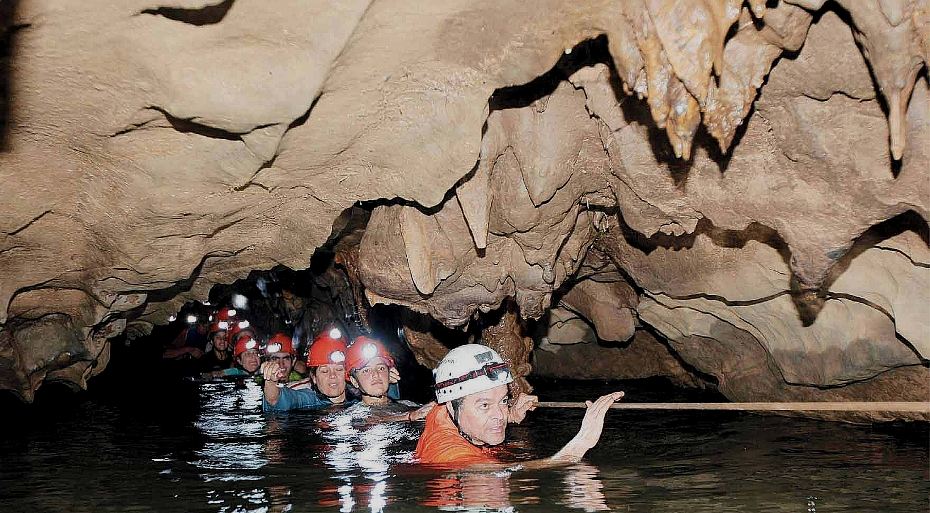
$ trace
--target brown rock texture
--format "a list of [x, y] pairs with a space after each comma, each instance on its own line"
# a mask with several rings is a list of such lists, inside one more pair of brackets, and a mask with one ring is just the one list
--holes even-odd
[[[0, 25], [9, 43], [1, 58], [0, 182], [5, 196], [0, 217], [0, 386], [28, 399], [46, 378], [82, 385], [109, 360], [108, 340], [124, 331], [142, 334], [186, 301], [205, 298], [210, 288], [277, 265], [306, 269], [315, 250], [340, 232], [354, 204], [371, 211], [367, 226], [338, 249], [355, 304], [397, 303], [452, 327], [464, 327], [494, 310], [514, 325], [549, 315], [578, 324], [574, 335], [553, 333], [549, 340], [626, 342], [648, 324], [686, 364], [716, 379], [731, 399], [873, 397], [930, 400], [930, 274], [927, 223], [930, 199], [930, 7], [927, 0], [779, 0], [679, 0], [494, 2], [312, 1], [207, 0], [20, 0]], [[526, 363], [529, 349], [523, 332], [504, 345]], [[655, 372], [677, 375], [673, 366], [655, 365]], [[443, 352], [432, 344], [427, 363]]]
[[672, 383], [685, 388], [701, 388], [706, 385], [689, 370], [684, 368], [671, 351], [646, 331], [640, 330], [626, 344], [614, 346], [599, 345], [596, 341], [579, 343], [577, 338], [571, 344], [555, 344], [551, 337], [547, 337], [533, 355], [533, 371], [549, 377], [572, 379], [614, 379], [618, 376], [622, 376], [626, 379], [634, 379], [661, 376], [667, 377]]

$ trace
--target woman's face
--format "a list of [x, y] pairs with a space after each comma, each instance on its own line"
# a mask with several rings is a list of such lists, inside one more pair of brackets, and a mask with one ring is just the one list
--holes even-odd
[[238, 360], [241, 367], [249, 373], [255, 373], [259, 368], [261, 364], [259, 352], [253, 349], [240, 354]]
[[382, 358], [378, 357], [371, 360], [366, 367], [357, 370], [352, 373], [353, 384], [360, 389], [367, 395], [378, 397], [386, 395], [388, 389], [390, 384], [389, 377], [389, 372], [390, 368]]
[[341, 363], [336, 364], [328, 364], [317, 367], [312, 374], [314, 384], [321, 393], [330, 398], [337, 398], [343, 396], [346, 388], [345, 373], [345, 366]]
[[219, 331], [215, 333], [214, 332], [212, 340], [214, 348], [220, 351], [226, 351], [229, 346], [225, 331]]

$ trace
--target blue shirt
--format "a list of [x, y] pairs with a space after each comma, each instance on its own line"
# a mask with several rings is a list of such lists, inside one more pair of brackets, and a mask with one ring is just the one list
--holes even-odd
[[[329, 398], [321, 394], [313, 388], [308, 388], [295, 390], [287, 387], [279, 388], [279, 395], [277, 403], [272, 405], [263, 396], [262, 407], [264, 412], [279, 412], [298, 409], [312, 410], [326, 408], [334, 404]], [[396, 383], [390, 385], [387, 393], [388, 397], [395, 400], [399, 398], [399, 388]], [[348, 406], [359, 402], [359, 399], [347, 393], [345, 402], [339, 404]]]

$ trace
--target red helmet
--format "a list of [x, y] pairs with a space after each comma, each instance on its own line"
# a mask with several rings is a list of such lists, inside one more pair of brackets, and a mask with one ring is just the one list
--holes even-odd
[[241, 354], [249, 350], [258, 350], [259, 346], [258, 341], [247, 333], [245, 333], [238, 337], [236, 340], [233, 353], [235, 358]]
[[224, 307], [219, 310], [216, 315], [215, 318], [216, 321], [229, 321], [235, 318], [237, 313], [236, 310], [229, 307]]
[[295, 354], [292, 338], [283, 333], [278, 333], [271, 337], [265, 347], [264, 352], [267, 355], [278, 353], [286, 353], [292, 356]]
[[[241, 320], [239, 321], [233, 320], [228, 321], [227, 337], [231, 341], [235, 341], [241, 333], [245, 332], [252, 335], [253, 338], [257, 338], [257, 333], [252, 329], [248, 320]], [[222, 327], [222, 320], [220, 324]]]
[[345, 362], [347, 350], [346, 345], [339, 332], [340, 337], [330, 337], [334, 334], [329, 329], [318, 335], [310, 347], [306, 362], [308, 367], [316, 367], [328, 364], [336, 364]]
[[342, 341], [347, 347], [349, 342], [344, 331], [334, 324], [329, 324], [319, 332], [314, 342], [326, 338], [333, 339]]
[[210, 326], [209, 333], [211, 336], [216, 333], [222, 331], [227, 331], [228, 327], [228, 323], [225, 321], [215, 321]]
[[389, 367], [394, 367], [394, 360], [389, 351], [377, 340], [373, 338], [365, 336], [359, 336], [354, 340], [352, 345], [348, 349], [346, 356], [346, 379], [348, 380], [351, 372], [357, 369], [366, 367], [370, 361], [378, 357], [382, 358]]

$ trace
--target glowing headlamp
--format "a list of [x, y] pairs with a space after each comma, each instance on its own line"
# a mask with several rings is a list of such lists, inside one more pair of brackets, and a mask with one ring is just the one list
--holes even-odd
[[341, 363], [345, 361], [345, 354], [341, 351], [336, 350], [331, 353], [329, 358], [332, 363]]
[[269, 354], [281, 352], [282, 346], [278, 343], [274, 343], [267, 346], [266, 347], [266, 353], [270, 353]]
[[190, 314], [186, 317], [186, 319], [187, 323], [192, 324], [196, 323], [198, 321], [198, 317], [196, 315]]
[[229, 326], [229, 323], [226, 321], [220, 321], [218, 324], [218, 328], [221, 330], [228, 330]]
[[341, 330], [337, 328], [333, 328], [328, 332], [329, 338], [334, 339], [340, 339], [342, 336]]
[[373, 344], [368, 344], [362, 348], [362, 354], [363, 358], [367, 359], [371, 359], [378, 355], [378, 351], [377, 347]]
[[245, 346], [246, 350], [251, 350], [256, 348], [257, 347], [257, 343], [254, 339], [250, 339], [246, 342]]
[[227, 309], [227, 314], [229, 317], [233, 317], [236, 316], [237, 312], [235, 309]]
[[247, 298], [241, 294], [233, 294], [232, 299], [233, 305], [237, 308], [245, 308], [248, 302]]
[[176, 315], [173, 314], [168, 317], [168, 322], [173, 322], [177, 319]]
[[238, 327], [241, 329], [246, 329], [250, 327], [250, 324], [248, 320], [243, 320], [238, 323]]

